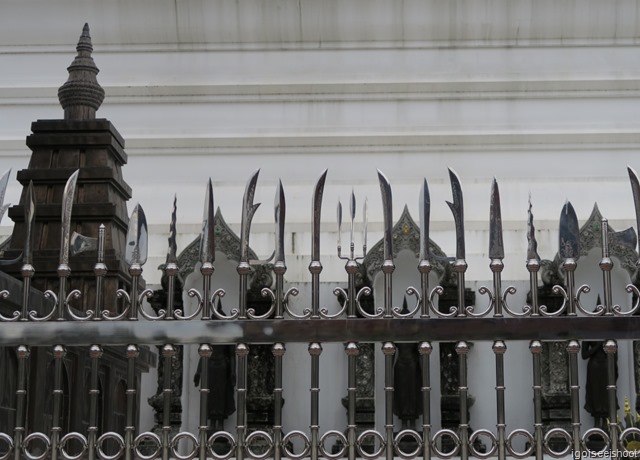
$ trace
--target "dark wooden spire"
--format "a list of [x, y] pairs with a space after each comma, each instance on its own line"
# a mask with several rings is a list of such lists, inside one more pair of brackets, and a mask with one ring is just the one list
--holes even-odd
[[84, 27], [77, 46], [77, 56], [67, 69], [69, 73], [68, 80], [58, 89], [58, 97], [61, 105], [64, 110], [64, 120], [86, 120], [95, 119], [95, 113], [103, 102], [105, 94], [103, 89], [97, 81], [96, 76], [99, 71], [91, 56], [93, 49], [89, 32], [89, 26], [85, 23]]

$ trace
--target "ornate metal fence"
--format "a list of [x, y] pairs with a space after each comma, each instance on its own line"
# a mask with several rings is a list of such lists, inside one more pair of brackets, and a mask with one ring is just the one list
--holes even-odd
[[[311, 273], [312, 286], [311, 305], [302, 312], [293, 311], [289, 300], [298, 290], [284, 287], [285, 193], [279, 183], [275, 204], [276, 242], [273, 263], [275, 287], [263, 289], [263, 295], [271, 299], [271, 308], [262, 315], [247, 306], [248, 282], [254, 261], [249, 260], [249, 237], [252, 218], [258, 206], [253, 202], [258, 172], [249, 179], [243, 201], [239, 263], [239, 305], [226, 313], [214, 306], [225, 290], [213, 289], [215, 248], [213, 191], [208, 183], [199, 255], [203, 287], [187, 293], [198, 300], [198, 308], [190, 314], [173, 307], [175, 282], [178, 271], [175, 241], [175, 211], [165, 272], [168, 281], [166, 309], [150, 313], [146, 300], [152, 292], [139, 286], [147, 254], [147, 229], [143, 209], [138, 204], [131, 215], [125, 255], [132, 281], [130, 290], [118, 290], [119, 305], [103, 305], [103, 278], [108, 271], [103, 261], [104, 229], [99, 232], [95, 270], [95, 307], [81, 312], [71, 306], [83, 293], [68, 289], [70, 253], [91, 242], [86, 237], [69, 235], [77, 172], [67, 181], [62, 206], [62, 228], [58, 292], [46, 291], [52, 309], [45, 313], [32, 309], [30, 282], [36, 273], [31, 261], [31, 224], [36, 216], [32, 186], [27, 189], [25, 208], [26, 235], [22, 260], [22, 306], [10, 316], [0, 316], [0, 346], [16, 347], [18, 360], [14, 433], [0, 433], [0, 459], [154, 459], [294, 458], [404, 458], [497, 457], [560, 456], [583, 449], [589, 439], [600, 438], [604, 449], [620, 450], [625, 440], [640, 433], [638, 428], [621, 429], [616, 413], [616, 379], [614, 365], [618, 339], [640, 339], [640, 319], [636, 315], [640, 293], [632, 283], [626, 290], [634, 296], [635, 304], [626, 308], [613, 304], [607, 221], [602, 226], [602, 269], [604, 298], [594, 311], [584, 308], [579, 299], [590, 287], [575, 285], [574, 274], [580, 254], [577, 217], [570, 203], [566, 203], [561, 213], [559, 239], [566, 284], [554, 288], [564, 299], [561, 308], [552, 311], [537, 301], [539, 261], [530, 206], [526, 268], [530, 275], [531, 303], [516, 307], [506, 301], [516, 290], [502, 287], [503, 251], [499, 193], [496, 180], [492, 187], [489, 254], [493, 285], [478, 290], [490, 300], [484, 312], [465, 304], [465, 251], [462, 189], [455, 173], [450, 171], [453, 199], [449, 205], [454, 215], [457, 243], [452, 265], [457, 281], [458, 305], [443, 313], [435, 306], [443, 288], [428, 285], [433, 256], [429, 242], [430, 199], [426, 179], [420, 192], [420, 286], [406, 289], [417, 301], [408, 311], [392, 305], [393, 254], [391, 188], [383, 173], [379, 173], [384, 213], [384, 306], [372, 312], [362, 307], [362, 299], [372, 293], [370, 288], [355, 289], [359, 262], [366, 253], [366, 203], [361, 254], [356, 251], [354, 228], [356, 205], [353, 196], [349, 208], [349, 244], [344, 252], [339, 238], [337, 252], [346, 262], [348, 289], [334, 289], [341, 302], [339, 311], [330, 313], [320, 295], [320, 215], [326, 170], [316, 185], [313, 198]], [[202, 368], [206, 369], [214, 344], [235, 344], [237, 363], [235, 433], [219, 431], [209, 436], [206, 410], [211, 382], [206, 371], [201, 374], [199, 432], [170, 433], [171, 363], [178, 345], [197, 344]], [[608, 429], [581, 429], [578, 360], [581, 339], [602, 340], [607, 355], [609, 416]], [[381, 342], [384, 359], [384, 431], [368, 430], [357, 433], [355, 414], [356, 383], [355, 368], [360, 342]], [[565, 341], [569, 359], [571, 430], [543, 427], [541, 399], [541, 363], [542, 341]], [[124, 345], [129, 369], [124, 433], [98, 432], [97, 411], [99, 393], [98, 370], [104, 346]], [[140, 344], [161, 345], [164, 376], [164, 421], [161, 435], [140, 431], [135, 422], [137, 384], [133, 375]], [[460, 422], [457, 430], [432, 428], [432, 407], [430, 361], [434, 341], [454, 341], [459, 367]], [[422, 429], [394, 432], [393, 408], [395, 343], [415, 343], [421, 360]], [[249, 431], [246, 422], [247, 356], [252, 344], [271, 344], [275, 359], [274, 422], [272, 431]], [[467, 412], [468, 394], [467, 358], [469, 340], [492, 340], [495, 359], [496, 419], [471, 432]], [[308, 343], [310, 375], [309, 430], [282, 431], [282, 369], [286, 343]], [[62, 363], [68, 346], [87, 346], [91, 361], [88, 432], [64, 432], [61, 425]], [[504, 358], [508, 341], [529, 341], [533, 374], [532, 388], [522, 388], [523, 399], [533, 396], [533, 430], [506, 427]], [[319, 416], [322, 343], [343, 343], [347, 361], [347, 429], [323, 429]], [[54, 363], [52, 428], [50, 433], [25, 431], [25, 411], [31, 346], [52, 346]], [[640, 186], [636, 174], [629, 168], [636, 208], [640, 207]], [[411, 452], [404, 451], [400, 439], [411, 438], [417, 447]], [[475, 441], [479, 436], [490, 441], [486, 452], [478, 451]], [[213, 447], [217, 440], [226, 440], [229, 449], [222, 453]], [[342, 234], [342, 205], [338, 206], [338, 235]], [[294, 452], [290, 445], [296, 437], [304, 447]], [[524, 450], [515, 451], [514, 440], [522, 437]], [[343, 447], [335, 451], [328, 447], [335, 442]], [[267, 449], [254, 448], [257, 441]], [[117, 448], [106, 449], [107, 441]], [[178, 448], [180, 440], [187, 452]]]

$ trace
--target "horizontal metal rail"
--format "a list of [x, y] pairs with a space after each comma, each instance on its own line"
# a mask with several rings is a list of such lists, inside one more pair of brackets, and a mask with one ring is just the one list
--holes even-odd
[[212, 320], [172, 321], [55, 321], [39, 323], [27, 322], [0, 323], [0, 346], [14, 346], [25, 344], [32, 346], [49, 346], [59, 344], [67, 346], [100, 344], [105, 345], [150, 344], [234, 344], [238, 343], [381, 342], [457, 341], [462, 340], [482, 341], [505, 340], [574, 340], [640, 339], [640, 317], [601, 316], [597, 317], [575, 317], [471, 318], [467, 317], [415, 319], [318, 319], [296, 320], [292, 319], [219, 321]]

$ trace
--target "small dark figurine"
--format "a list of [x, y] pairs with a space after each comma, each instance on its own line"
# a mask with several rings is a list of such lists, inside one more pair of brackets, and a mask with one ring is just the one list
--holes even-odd
[[[236, 380], [235, 373], [235, 347], [230, 345], [218, 345], [212, 347], [212, 354], [208, 361], [208, 384], [210, 392], [207, 401], [207, 410], [210, 427], [216, 432], [224, 429], [223, 424], [225, 419], [236, 411], [235, 407], [234, 390]], [[194, 385], [199, 387], [202, 368], [202, 361], [199, 361], [197, 369], [194, 377]], [[220, 312], [221, 306], [219, 302], [217, 308]]]
[[[586, 383], [586, 395], [584, 408], [594, 417], [595, 427], [607, 430], [606, 421], [609, 416], [609, 407], [607, 387], [608, 383], [607, 361], [607, 357], [603, 347], [604, 342], [600, 341], [583, 341], [581, 355], [583, 359], [588, 359]], [[617, 382], [618, 374], [617, 363], [616, 361], [615, 372], [615, 378]], [[616, 408], [620, 408], [619, 407], [616, 400]]]
[[[394, 398], [393, 411], [396, 416], [401, 420], [403, 429], [410, 428], [414, 428], [415, 421], [422, 413], [421, 386], [421, 371], [420, 359], [416, 343], [396, 343], [396, 358], [394, 366]], [[405, 297], [402, 312], [404, 314], [408, 313], [407, 302]]]

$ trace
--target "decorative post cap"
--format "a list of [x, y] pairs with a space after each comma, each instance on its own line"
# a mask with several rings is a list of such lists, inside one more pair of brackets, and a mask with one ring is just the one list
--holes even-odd
[[95, 119], [95, 113], [103, 102], [105, 94], [104, 90], [98, 83], [96, 77], [99, 71], [91, 55], [93, 49], [89, 32], [89, 27], [86, 22], [76, 48], [78, 55], [67, 69], [69, 73], [69, 78], [58, 90], [58, 97], [61, 105], [64, 110], [64, 120], [86, 120]]

